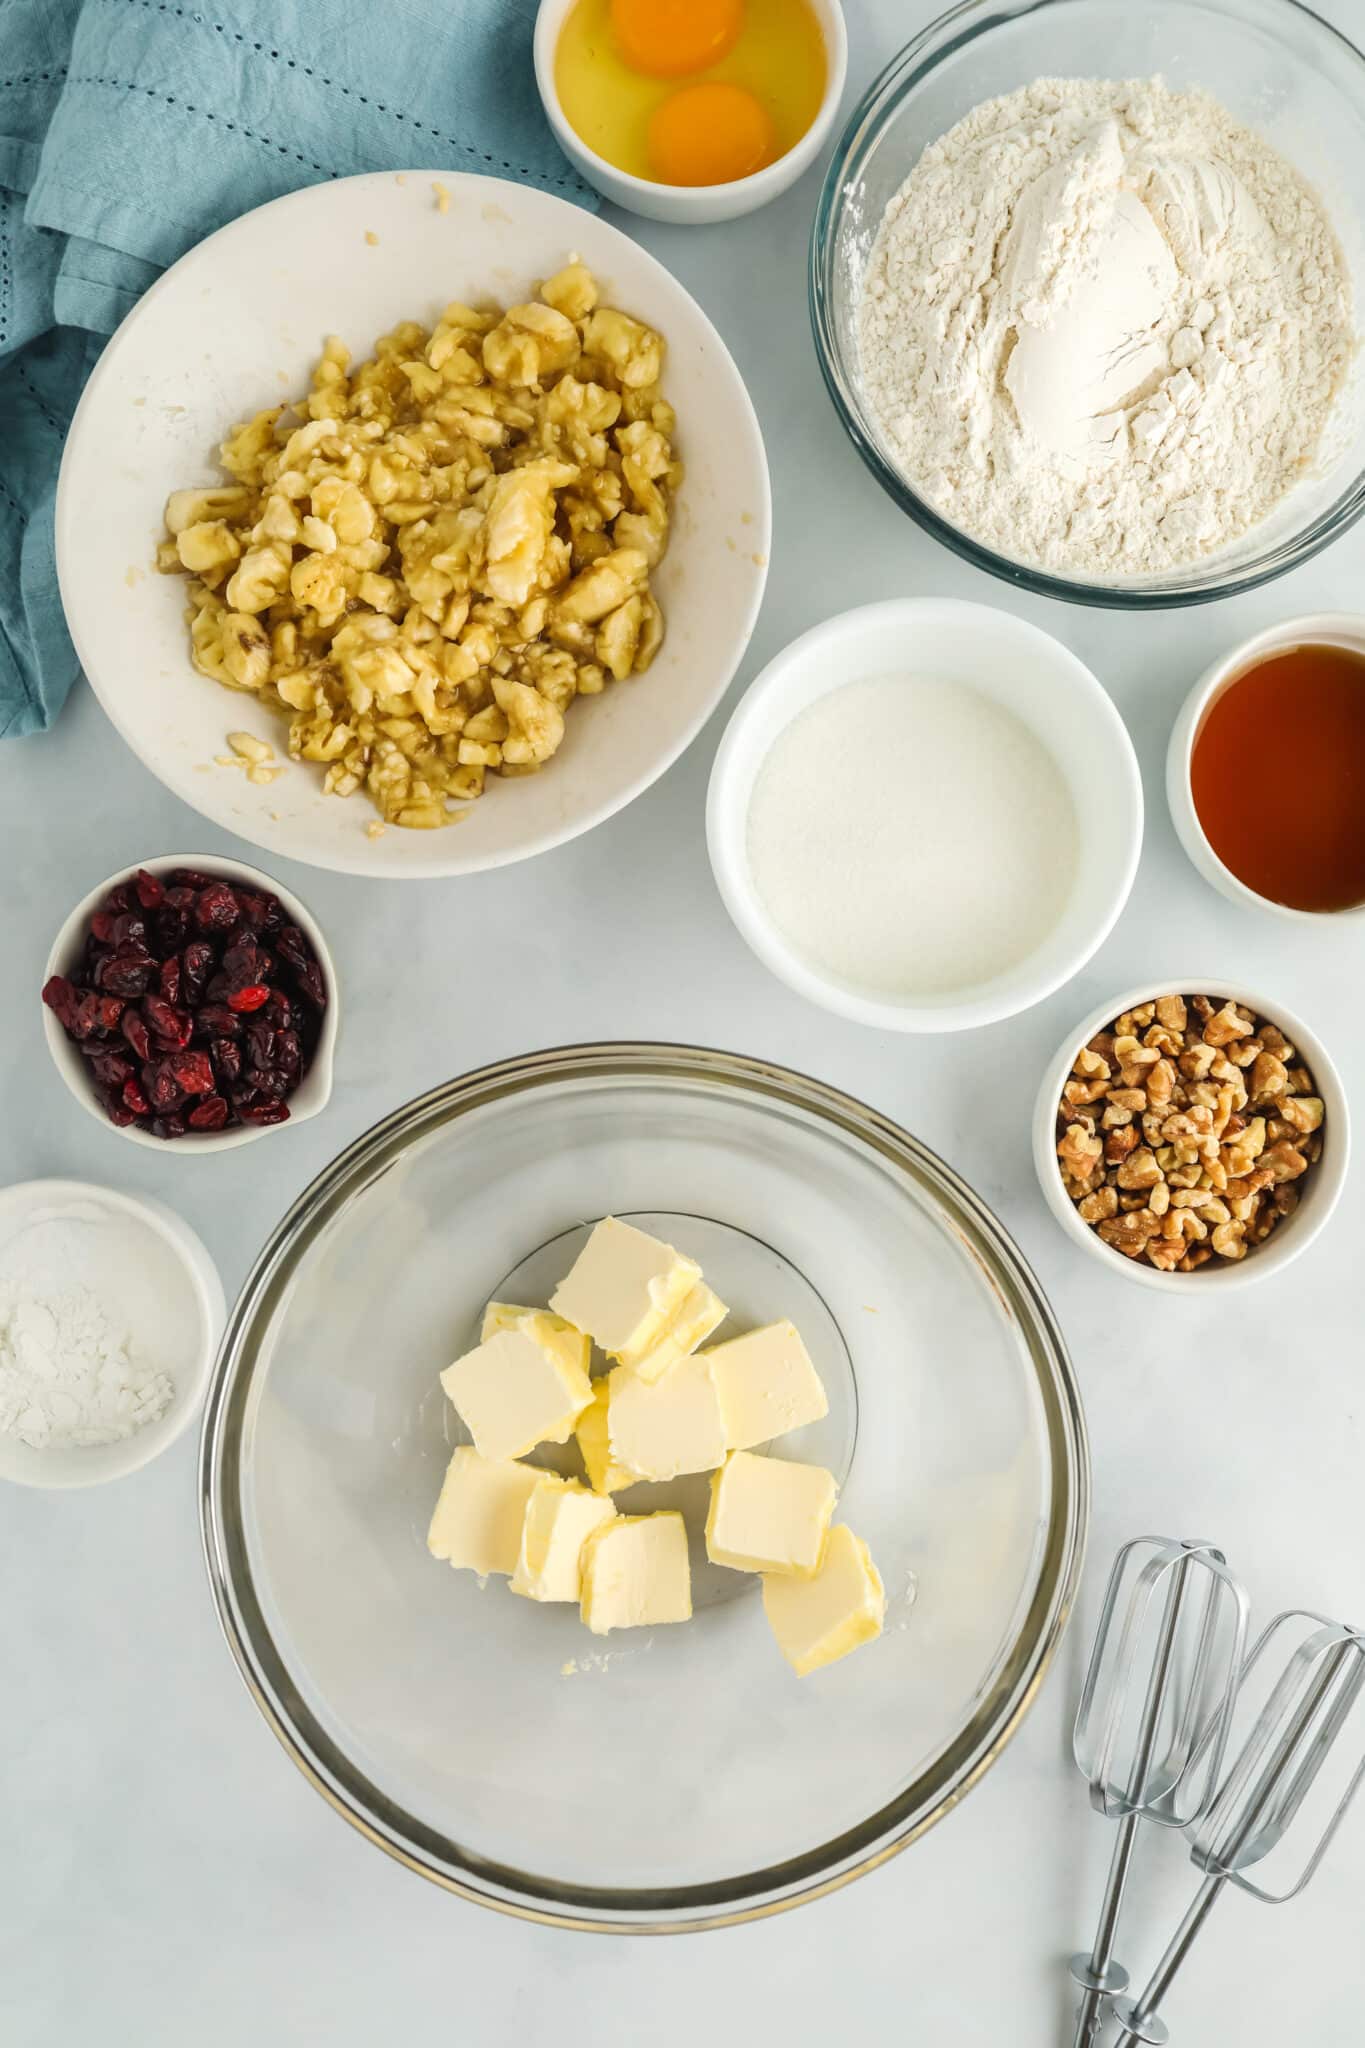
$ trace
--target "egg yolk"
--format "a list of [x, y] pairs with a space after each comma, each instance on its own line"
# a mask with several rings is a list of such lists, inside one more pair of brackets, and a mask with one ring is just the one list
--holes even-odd
[[742, 24], [742, 0], [611, 0], [611, 23], [623, 57], [632, 69], [653, 77], [676, 77], [693, 73], [721, 60], [734, 45]]
[[648, 126], [648, 153], [657, 178], [664, 183], [683, 186], [703, 186], [731, 182], [751, 175], [772, 158], [773, 132], [769, 116], [753, 94], [734, 84], [709, 80], [671, 94], [655, 111]]

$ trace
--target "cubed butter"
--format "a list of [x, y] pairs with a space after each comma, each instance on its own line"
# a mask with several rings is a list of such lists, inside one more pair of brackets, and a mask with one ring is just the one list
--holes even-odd
[[711, 1481], [711, 1503], [706, 1526], [707, 1551], [712, 1563], [739, 1570], [812, 1577], [820, 1567], [837, 1494], [835, 1478], [828, 1470], [814, 1465], [736, 1451]]
[[580, 1559], [588, 1536], [616, 1516], [611, 1501], [573, 1481], [543, 1472], [529, 1498], [522, 1527], [518, 1557], [511, 1581], [511, 1591], [538, 1601], [580, 1601], [582, 1590]]
[[747, 1450], [826, 1416], [829, 1408], [823, 1386], [800, 1336], [791, 1321], [780, 1321], [747, 1333], [699, 1354], [710, 1363], [720, 1399], [729, 1448]]
[[663, 1481], [688, 1473], [710, 1471], [724, 1462], [727, 1444], [717, 1387], [704, 1353], [680, 1359], [659, 1381], [646, 1381], [629, 1367], [618, 1367], [609, 1375], [608, 1429], [611, 1458], [641, 1479]]
[[634, 1365], [655, 1346], [685, 1298], [701, 1279], [701, 1267], [666, 1243], [610, 1216], [597, 1223], [582, 1251], [550, 1301], [552, 1311], [589, 1336], [620, 1363]]
[[589, 1537], [583, 1552], [581, 1619], [593, 1632], [605, 1635], [610, 1629], [687, 1621], [691, 1616], [690, 1574], [686, 1532], [682, 1516], [673, 1510], [642, 1516], [617, 1516]]
[[560, 1357], [567, 1366], [580, 1368], [586, 1375], [591, 1365], [591, 1340], [564, 1319], [548, 1311], [490, 1301], [485, 1311], [480, 1340], [485, 1341], [500, 1331], [521, 1328], [547, 1351]]
[[593, 1399], [578, 1417], [575, 1432], [589, 1482], [595, 1493], [608, 1495], [636, 1483], [636, 1475], [611, 1457], [608, 1427], [609, 1375], [593, 1382]]
[[566, 1361], [558, 1347], [549, 1349], [523, 1325], [496, 1333], [446, 1368], [440, 1376], [442, 1385], [473, 1438], [476, 1450], [487, 1459], [516, 1459], [542, 1441], [567, 1442], [577, 1418], [592, 1398], [591, 1382], [582, 1367]]
[[729, 1311], [704, 1281], [699, 1281], [686, 1296], [673, 1318], [652, 1349], [639, 1359], [635, 1369], [642, 1379], [651, 1381], [659, 1378], [682, 1358], [696, 1351], [725, 1319]]
[[432, 1556], [484, 1576], [491, 1573], [511, 1574], [516, 1568], [527, 1504], [543, 1474], [538, 1468], [508, 1461], [488, 1461], [469, 1446], [459, 1446], [450, 1460], [426, 1539]]
[[811, 1578], [781, 1574], [765, 1575], [762, 1582], [765, 1613], [781, 1650], [799, 1677], [836, 1661], [882, 1633], [885, 1608], [884, 1588], [866, 1545], [845, 1525], [836, 1525], [830, 1530], [820, 1570]]

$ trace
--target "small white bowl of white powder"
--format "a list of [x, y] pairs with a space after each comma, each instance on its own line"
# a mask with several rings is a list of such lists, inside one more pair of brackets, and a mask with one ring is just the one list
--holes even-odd
[[52, 1489], [87, 1486], [125, 1475], [151, 1461], [185, 1431], [199, 1408], [226, 1315], [221, 1279], [203, 1243], [173, 1212], [158, 1203], [76, 1181], [46, 1180], [0, 1189], [0, 1479]]
[[1121, 718], [1093, 674], [1052, 636], [1002, 610], [946, 599], [906, 599], [868, 606], [827, 620], [785, 648], [750, 687], [724, 735], [709, 787], [708, 842], [717, 883], [733, 920], [756, 955], [790, 987], [829, 1009], [865, 1024], [902, 1031], [954, 1031], [996, 1021], [1043, 999], [1078, 971], [1108, 934], [1129, 894], [1142, 842], [1142, 792], [1135, 754]]

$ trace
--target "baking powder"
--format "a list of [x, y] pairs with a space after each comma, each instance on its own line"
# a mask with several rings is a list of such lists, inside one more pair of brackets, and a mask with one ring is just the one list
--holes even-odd
[[7, 1243], [0, 1257], [0, 1431], [38, 1450], [95, 1446], [119, 1441], [163, 1414], [174, 1396], [173, 1382], [149, 1354], [149, 1333], [156, 1330], [157, 1306], [153, 1290], [139, 1279], [139, 1242], [105, 1213], [92, 1210], [88, 1219], [79, 1212], [41, 1216]]

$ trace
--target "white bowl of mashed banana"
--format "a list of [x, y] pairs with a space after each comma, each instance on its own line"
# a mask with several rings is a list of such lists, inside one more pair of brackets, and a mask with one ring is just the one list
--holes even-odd
[[292, 194], [237, 220], [189, 252], [139, 303], [104, 352], [73, 420], [59, 483], [55, 538], [63, 602], [84, 670], [117, 729], [155, 775], [205, 817], [274, 854], [341, 871], [416, 878], [472, 872], [543, 852], [612, 815], [668, 768], [719, 702], [746, 645], [764, 591], [771, 503], [761, 434], [742, 379], [714, 328], [679, 283], [624, 235], [563, 200], [501, 180], [417, 170], [349, 178]]

